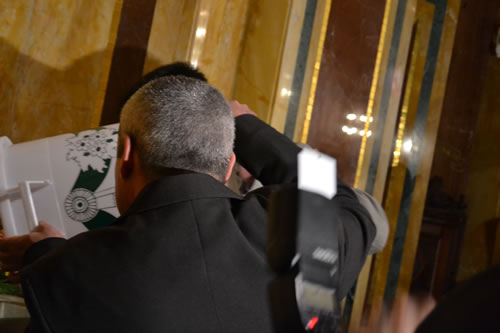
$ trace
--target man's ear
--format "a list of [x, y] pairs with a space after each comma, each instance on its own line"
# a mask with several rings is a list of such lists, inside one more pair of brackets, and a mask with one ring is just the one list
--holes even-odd
[[125, 134], [123, 137], [123, 151], [121, 159], [120, 172], [121, 178], [125, 179], [129, 178], [133, 171], [134, 166], [133, 155], [134, 157], [133, 151], [134, 147], [133, 147], [131, 138], [129, 135]]
[[228, 169], [224, 180], [224, 184], [226, 184], [228, 182], [232, 172], [233, 167], [234, 167], [236, 161], [236, 157], [234, 153], [235, 152], [232, 152], [229, 163]]

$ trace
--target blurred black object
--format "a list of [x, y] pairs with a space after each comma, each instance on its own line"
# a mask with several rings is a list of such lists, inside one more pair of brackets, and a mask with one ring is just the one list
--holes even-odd
[[329, 200], [317, 194], [300, 190], [293, 186], [281, 190], [275, 193], [270, 200], [269, 217], [268, 262], [277, 275], [276, 279], [271, 283], [269, 292], [275, 332], [317, 332], [326, 333], [337, 332], [340, 328], [340, 320], [339, 300], [337, 295], [339, 258], [338, 224], [331, 222], [336, 220], [336, 213], [333, 206]]

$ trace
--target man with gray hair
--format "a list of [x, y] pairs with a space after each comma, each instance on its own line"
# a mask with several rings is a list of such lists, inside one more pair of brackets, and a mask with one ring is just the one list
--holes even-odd
[[[87, 232], [65, 241], [53, 227], [43, 223], [27, 237], [21, 281], [26, 302], [31, 315], [31, 332], [207, 332], [272, 333], [273, 329], [268, 298], [268, 286], [274, 276], [266, 263], [267, 199], [272, 192], [287, 183], [295, 183], [297, 179], [297, 154], [299, 150], [294, 143], [255, 117], [247, 107], [236, 102], [229, 104], [217, 90], [201, 80], [179, 76], [169, 76], [152, 80], [135, 92], [123, 107], [120, 123], [118, 156], [115, 170], [117, 207], [122, 215], [113, 226]], [[348, 187], [340, 183], [337, 196], [332, 201], [340, 217], [337, 222], [342, 229], [341, 278], [340, 295], [345, 294], [351, 286], [360, 270], [374, 235], [374, 227], [369, 215]], [[243, 198], [225, 186], [236, 158], [232, 148], [235, 137], [234, 150], [240, 162], [261, 180], [265, 186], [258, 192]], [[10, 269], [17, 269], [13, 261], [8, 261], [0, 240], [0, 259], [10, 262]], [[254, 153], [261, 157], [257, 162], [253, 157]]]
[[[216, 89], [202, 81], [182, 76], [168, 76], [157, 79], [143, 87], [128, 100], [122, 110], [120, 121], [118, 156], [122, 157], [125, 150], [134, 141], [143, 174], [151, 180], [185, 170], [209, 175], [221, 182], [227, 181], [228, 173], [235, 161], [233, 150], [234, 134], [234, 121], [229, 104]], [[131, 193], [120, 189], [122, 178], [117, 176], [117, 204], [121, 199], [122, 195]], [[136, 198], [132, 193], [131, 198]]]

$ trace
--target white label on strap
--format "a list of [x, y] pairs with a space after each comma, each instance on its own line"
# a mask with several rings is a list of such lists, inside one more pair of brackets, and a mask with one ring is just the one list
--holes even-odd
[[298, 188], [307, 191], [319, 194], [329, 199], [333, 198], [337, 192], [336, 161], [334, 158], [308, 148], [304, 148], [298, 155]]

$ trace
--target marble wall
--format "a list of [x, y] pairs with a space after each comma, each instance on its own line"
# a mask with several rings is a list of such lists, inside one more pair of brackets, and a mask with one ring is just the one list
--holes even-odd
[[[228, 99], [237, 98], [248, 104], [265, 119], [271, 120], [276, 87], [281, 73], [282, 51], [288, 25], [290, 1], [206, 0], [149, 0], [139, 3], [129, 0], [110, 0], [95, 2], [80, 0], [65, 2], [58, 1], [8, 0], [0, 3], [0, 72], [5, 79], [0, 83], [0, 90], [4, 98], [0, 101], [0, 135], [6, 135], [16, 142], [34, 139], [116, 122], [123, 97], [141, 75], [161, 65], [176, 61], [187, 61], [200, 68], [206, 75], [210, 83], [217, 87]], [[306, 0], [298, 0], [298, 4], [305, 4]], [[295, 60], [296, 54], [286, 54]]]
[[189, 61], [192, 42], [196, 27], [196, 23], [199, 15], [197, 7], [199, 1], [195, 0], [176, 1], [166, 0], [156, 0], [156, 4], [148, 44], [147, 55], [143, 70], [144, 73], [149, 72], [161, 65], [176, 61]]

